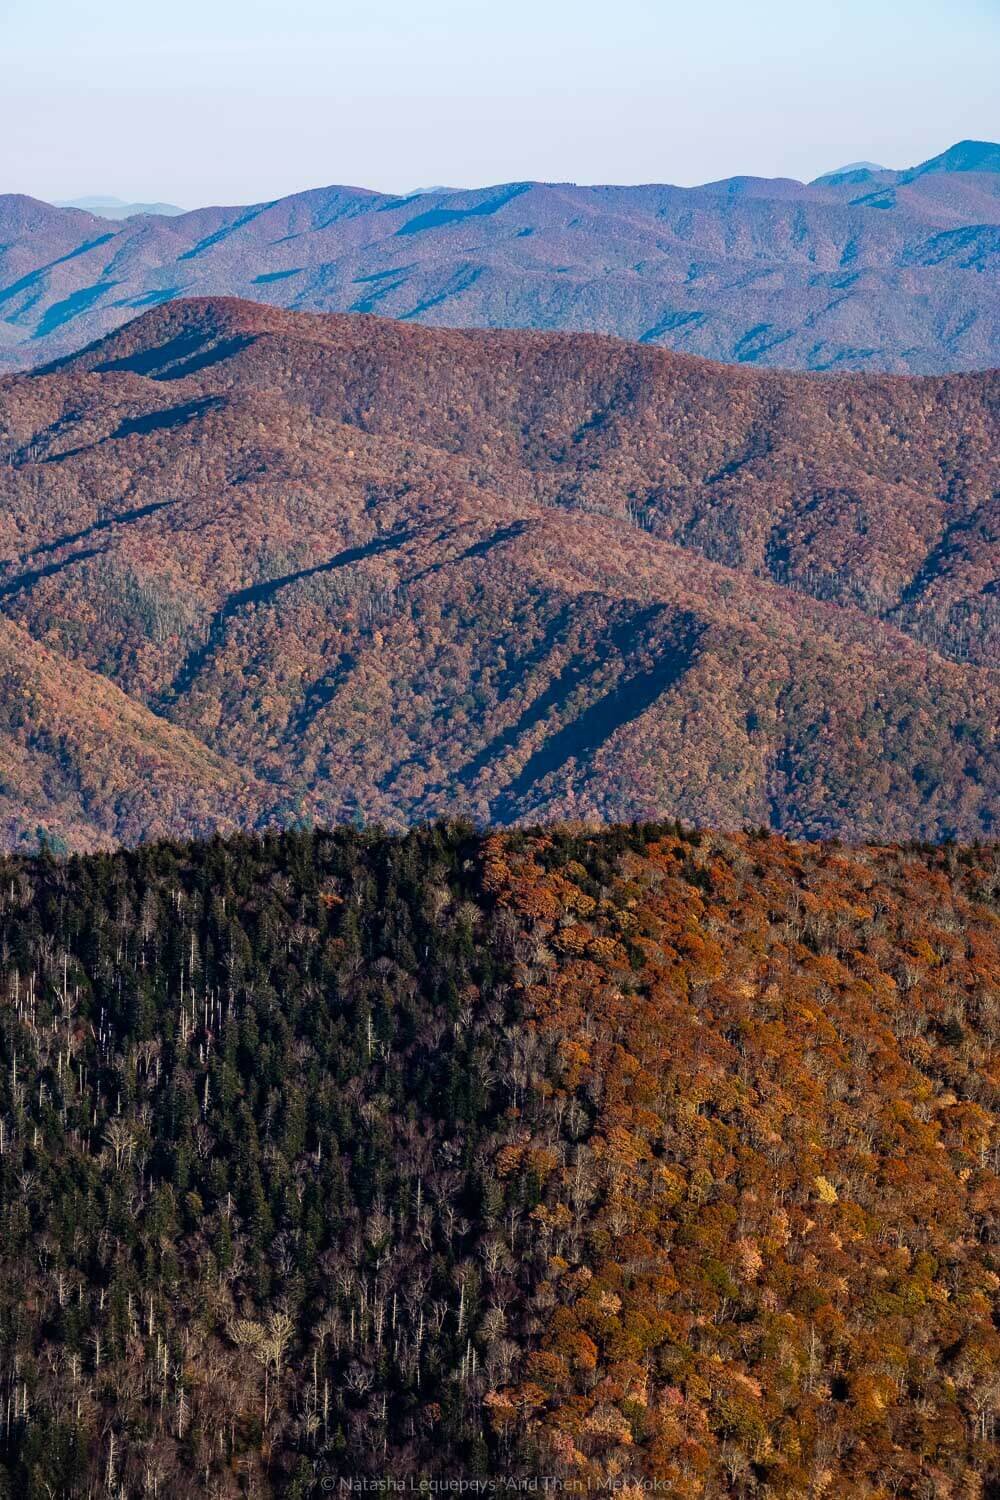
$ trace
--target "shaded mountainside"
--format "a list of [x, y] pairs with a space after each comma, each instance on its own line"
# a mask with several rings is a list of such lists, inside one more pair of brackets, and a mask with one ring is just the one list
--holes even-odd
[[458, 824], [391, 838], [348, 831], [153, 847], [68, 861], [0, 859], [0, 1389], [3, 1395], [0, 1493], [23, 1500], [84, 1496], [313, 1496], [324, 1479], [550, 1476], [572, 1493], [661, 1493], [683, 1500], [991, 1496], [997, 1492], [1000, 1345], [1000, 856], [997, 849], [838, 848], [654, 826], [478, 835]]
[[0, 619], [0, 847], [8, 848], [35, 838], [78, 848], [122, 839], [132, 842], [186, 828], [192, 835], [244, 824], [247, 799], [255, 795], [251, 779], [211, 752], [198, 739], [151, 712], [103, 676], [48, 650], [13, 622]]
[[463, 191], [437, 189], [402, 197], [336, 185], [253, 206], [202, 209], [169, 217], [144, 216], [117, 224], [75, 208], [59, 209], [24, 197], [0, 196], [0, 369], [29, 366], [80, 347], [154, 304], [193, 295], [240, 295], [299, 310], [370, 312], [443, 326], [531, 327], [612, 333], [726, 361], [805, 369], [866, 369], [926, 373], [995, 366], [1000, 346], [1000, 175], [996, 145], [966, 141], [906, 172], [863, 169], [836, 174], [812, 183], [739, 177], [694, 188], [653, 185], [626, 187], [523, 182]]
[[[292, 314], [236, 301], [194, 301], [159, 309], [51, 371], [0, 381], [0, 617], [9, 623], [11, 669], [47, 676], [31, 721], [13, 717], [3, 788], [7, 844], [33, 841], [39, 824], [75, 845], [202, 828], [207, 816], [244, 822], [375, 818], [394, 824], [456, 813], [484, 822], [558, 816], [604, 819], [674, 815], [730, 827], [766, 824], [797, 834], [889, 838], [989, 835], [1000, 803], [997, 553], [997, 373], [914, 380], [742, 371], [596, 336], [425, 330], [373, 318]], [[70, 719], [90, 692], [111, 734], [162, 738], [155, 778], [122, 766], [112, 788], [63, 774]], [[19, 769], [21, 744], [29, 746], [39, 774]]]

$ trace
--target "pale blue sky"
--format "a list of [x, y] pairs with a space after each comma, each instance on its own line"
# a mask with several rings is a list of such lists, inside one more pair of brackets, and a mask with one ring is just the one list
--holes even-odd
[[0, 189], [55, 199], [97, 192], [183, 204], [244, 203], [336, 182], [400, 191], [440, 182], [462, 186], [530, 178], [595, 182], [700, 182], [737, 173], [808, 177], [858, 157], [907, 166], [964, 137], [1000, 138], [1000, 0], [778, 0], [764, 5], [745, 0], [427, 0], [170, 0], [0, 0]]

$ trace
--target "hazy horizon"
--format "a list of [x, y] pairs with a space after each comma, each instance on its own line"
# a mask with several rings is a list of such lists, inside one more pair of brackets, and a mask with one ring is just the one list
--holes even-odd
[[[210, 207], [233, 208], [271, 200], [246, 199], [227, 203], [219, 199], [187, 204], [168, 203], [162, 196], [152, 191], [140, 194], [129, 200], [98, 190], [79, 192], [71, 199], [42, 199], [58, 207], [83, 207], [97, 213], [98, 206], [123, 208], [150, 205], [188, 212]], [[400, 194], [464, 192], [503, 186], [516, 179], [507, 179], [502, 181], [417, 185], [404, 189], [387, 189], [383, 191]], [[832, 162], [814, 177], [841, 170], [866, 168], [888, 170], [903, 170], [920, 164], [918, 160], [903, 162], [877, 162], [860, 160], [849, 162]], [[327, 187], [340, 187], [379, 191], [373, 184], [332, 180], [292, 190], [289, 194], [271, 195], [278, 199], [298, 193], [321, 190]], [[515, 180], [542, 182], [556, 186], [561, 182], [590, 187], [615, 187], [644, 186], [639, 182], [613, 181], [585, 182], [580, 180], [532, 178]], [[932, 158], [958, 142], [950, 141], [930, 152]], [[732, 177], [743, 175], [765, 178], [778, 175], [758, 173], [743, 174], [734, 172], [726, 175]], [[661, 179], [666, 185], [696, 187], [708, 183], [676, 183]], [[807, 183], [815, 178], [792, 179]]]
[[946, 17], [932, 0], [827, 3], [805, 14], [789, 0], [779, 0], [760, 16], [728, 0], [706, 13], [651, 0], [621, 0], [612, 15], [595, 0], [552, 0], [545, 6], [510, 0], [499, 26], [494, 10], [453, 0], [431, 0], [416, 11], [399, 0], [291, 1], [278, 13], [259, 0], [220, 0], [212, 7], [179, 0], [166, 35], [160, 19], [110, 0], [98, 11], [84, 11], [75, 0], [6, 0], [3, 13], [6, 85], [0, 107], [0, 189], [54, 201], [97, 195], [195, 206], [259, 202], [334, 183], [399, 193], [436, 183], [464, 187], [519, 180], [693, 185], [735, 175], [808, 179], [858, 158], [909, 167], [963, 138], [996, 139], [1000, 17], [992, 0], [959, 0]]

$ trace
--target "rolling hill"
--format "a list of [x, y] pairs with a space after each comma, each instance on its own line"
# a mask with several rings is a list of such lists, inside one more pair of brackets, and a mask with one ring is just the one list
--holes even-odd
[[[997, 550], [997, 373], [914, 379], [741, 370], [595, 335], [432, 330], [366, 316], [302, 315], [229, 299], [166, 304], [56, 367], [0, 381], [0, 604], [17, 681], [43, 670], [46, 686], [34, 721], [9, 720], [3, 789], [6, 843], [31, 845], [40, 827], [78, 847], [221, 824], [378, 819], [395, 826], [444, 814], [502, 823], [550, 817], [601, 820], [669, 815], [730, 828], [761, 823], [796, 835], [883, 839], [989, 836], [1000, 806]], [[111, 767], [117, 743], [157, 748], [118, 754], [116, 776], [66, 774], [93, 704], [100, 703], [103, 753]]]
[[78, 348], [151, 306], [187, 295], [238, 295], [297, 310], [370, 312], [442, 326], [506, 326], [601, 331], [731, 362], [794, 368], [938, 373], [996, 365], [1000, 346], [1000, 177], [997, 145], [968, 141], [902, 173], [864, 167], [833, 174], [813, 183], [738, 177], [694, 188], [651, 185], [630, 187], [520, 182], [460, 191], [440, 187], [402, 197], [335, 185], [248, 207], [209, 207], [168, 217], [145, 216], [118, 222], [16, 196], [0, 197], [0, 368], [26, 367]]

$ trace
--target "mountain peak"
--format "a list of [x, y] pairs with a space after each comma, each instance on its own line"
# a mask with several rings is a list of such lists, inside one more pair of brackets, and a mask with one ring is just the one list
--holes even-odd
[[902, 175], [903, 180], [911, 180], [929, 173], [1000, 172], [1000, 144], [988, 141], [964, 140], [953, 145], [943, 152], [919, 164]]
[[813, 181], [817, 183], [824, 183], [846, 177], [852, 174], [869, 173], [875, 173], [889, 170], [884, 165], [868, 160], [860, 160], [847, 163], [822, 174]]
[[808, 186], [831, 186], [844, 183], [851, 184], [868, 182], [878, 175], [887, 173], [891, 170], [871, 161], [858, 161], [843, 165], [814, 179]]

